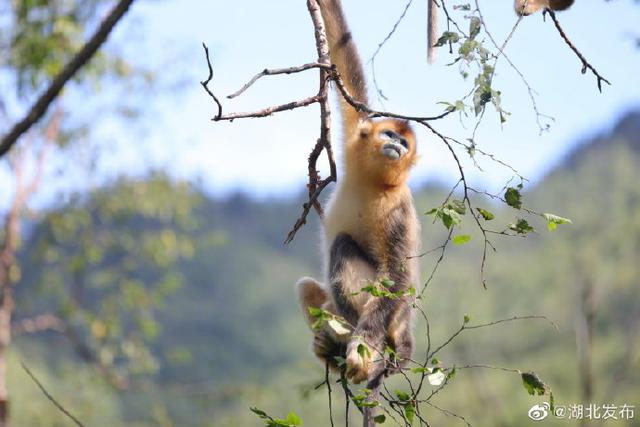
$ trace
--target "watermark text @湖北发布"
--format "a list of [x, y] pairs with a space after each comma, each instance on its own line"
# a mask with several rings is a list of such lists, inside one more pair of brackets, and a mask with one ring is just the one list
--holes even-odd
[[582, 404], [554, 405], [553, 411], [548, 401], [535, 405], [529, 409], [528, 414], [529, 418], [535, 421], [541, 421], [549, 417], [553, 417], [557, 419], [578, 420], [586, 419], [589, 420], [630, 420], [635, 418], [635, 405], [623, 404], [618, 405], [609, 403], [607, 404]]

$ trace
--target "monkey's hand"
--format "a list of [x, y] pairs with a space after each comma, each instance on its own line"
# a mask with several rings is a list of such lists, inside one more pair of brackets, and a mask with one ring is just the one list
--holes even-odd
[[338, 363], [335, 357], [344, 356], [344, 345], [336, 341], [327, 330], [319, 330], [314, 334], [313, 347], [313, 353], [321, 360], [325, 363], [328, 363], [331, 369], [336, 372], [339, 371]]

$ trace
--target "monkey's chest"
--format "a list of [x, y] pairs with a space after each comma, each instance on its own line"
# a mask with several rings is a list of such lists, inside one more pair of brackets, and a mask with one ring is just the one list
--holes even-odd
[[392, 204], [375, 201], [360, 201], [356, 198], [350, 200], [334, 201], [327, 211], [325, 218], [325, 235], [328, 251], [339, 234], [347, 234], [378, 264], [385, 264], [394, 254], [401, 256], [406, 252], [410, 252], [415, 243], [415, 214], [410, 203], [401, 202]]

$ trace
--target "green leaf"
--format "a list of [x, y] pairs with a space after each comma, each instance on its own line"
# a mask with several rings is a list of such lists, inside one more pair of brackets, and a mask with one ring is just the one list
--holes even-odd
[[457, 43], [460, 39], [459, 33], [447, 31], [442, 34], [442, 35], [438, 40], [435, 45], [436, 47], [440, 47], [446, 45], [444, 44], [453, 43]]
[[453, 200], [438, 208], [434, 208], [425, 213], [428, 215], [434, 215], [436, 219], [441, 220], [444, 226], [448, 229], [450, 229], [454, 226], [459, 224], [463, 221], [461, 216], [466, 214], [466, 206], [463, 200]]
[[385, 348], [385, 353], [387, 353], [392, 357], [394, 358], [397, 357], [397, 353], [396, 352], [393, 348], [388, 345], [386, 345]]
[[260, 417], [263, 418], [268, 418], [268, 416], [264, 411], [254, 407], [252, 408], [249, 409]]
[[473, 58], [471, 54], [477, 49], [480, 43], [472, 39], [466, 39], [461, 45], [458, 51], [461, 57], [467, 60], [472, 60]]
[[481, 21], [479, 17], [473, 16], [470, 20], [470, 25], [469, 34], [470, 32], [469, 38], [473, 39], [479, 34], [481, 27]]
[[481, 85], [475, 90], [473, 99], [474, 105], [474, 109], [476, 116], [480, 115], [486, 104], [491, 101], [492, 97], [492, 91], [489, 85]]
[[301, 419], [295, 412], [291, 411], [292, 412], [289, 412], [286, 418], [286, 422], [290, 424], [288, 425], [295, 426], [301, 426], [303, 423]]
[[493, 220], [495, 217], [495, 215], [489, 211], [482, 208], [476, 208], [476, 209], [480, 214], [483, 218], [484, 220], [489, 221]]
[[471, 236], [469, 235], [457, 235], [452, 238], [452, 240], [453, 244], [458, 245], [462, 245], [467, 243], [471, 240]]
[[508, 187], [506, 191], [504, 196], [507, 203], [510, 206], [517, 209], [521, 209], [522, 205], [521, 196], [520, 190], [516, 188], [512, 187]]
[[357, 352], [363, 360], [366, 358], [370, 357], [370, 351], [367, 345], [363, 343], [360, 343], [357, 348]]
[[321, 328], [327, 321], [333, 317], [330, 313], [325, 310], [319, 308], [313, 307], [308, 307], [308, 311], [311, 317], [315, 320], [311, 326], [312, 329], [317, 330]]
[[405, 418], [406, 416], [407, 421], [411, 424], [413, 423], [415, 416], [415, 408], [411, 402], [409, 402], [404, 405]]
[[465, 215], [466, 213], [466, 206], [463, 200], [453, 200], [447, 205], [457, 213], [461, 215]]
[[324, 310], [316, 307], [310, 307], [312, 306], [308, 307], [308, 311], [311, 316], [315, 318], [323, 316], [325, 312]]
[[471, 319], [469, 314], [465, 314], [463, 320], [464, 324], [468, 324], [469, 323]]
[[547, 388], [546, 386], [534, 372], [529, 372], [527, 373], [522, 373], [521, 375], [524, 387], [530, 395], [543, 395]]
[[404, 402], [405, 401], [409, 401], [410, 399], [410, 395], [407, 393], [403, 391], [399, 390], [395, 390], [395, 393], [399, 400]]
[[443, 223], [447, 229], [451, 229], [452, 227], [461, 223], [462, 219], [459, 213], [449, 208], [443, 208], [441, 212], [441, 218]]
[[519, 234], [527, 235], [530, 231], [531, 232], [535, 231], [533, 227], [529, 225], [527, 221], [524, 219], [518, 219], [516, 223], [517, 224], [511, 224], [509, 225], [509, 229], [518, 233]]
[[542, 213], [543, 217], [547, 220], [547, 227], [549, 231], [554, 231], [557, 227], [558, 225], [565, 224], [571, 224], [572, 222], [570, 219], [558, 216], [553, 214], [547, 213]]
[[386, 420], [386, 416], [383, 414], [382, 414], [375, 416], [373, 419], [376, 424], [383, 424]]
[[447, 380], [449, 381], [453, 379], [455, 377], [456, 373], [456, 369], [455, 367], [449, 371], [447, 375]]
[[359, 394], [353, 396], [353, 400], [356, 405], [361, 408], [370, 407], [375, 407], [379, 405], [379, 402], [375, 400], [366, 400], [372, 395], [372, 391], [366, 388], [361, 390]]
[[394, 281], [387, 278], [380, 280], [381, 285], [385, 287], [385, 288], [389, 288], [393, 286], [395, 283]]

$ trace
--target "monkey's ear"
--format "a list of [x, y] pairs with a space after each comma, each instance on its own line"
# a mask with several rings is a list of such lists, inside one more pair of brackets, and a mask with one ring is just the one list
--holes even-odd
[[373, 123], [369, 120], [362, 119], [358, 122], [358, 126], [357, 128], [359, 137], [361, 138], [365, 138], [369, 137], [372, 132], [373, 128]]

